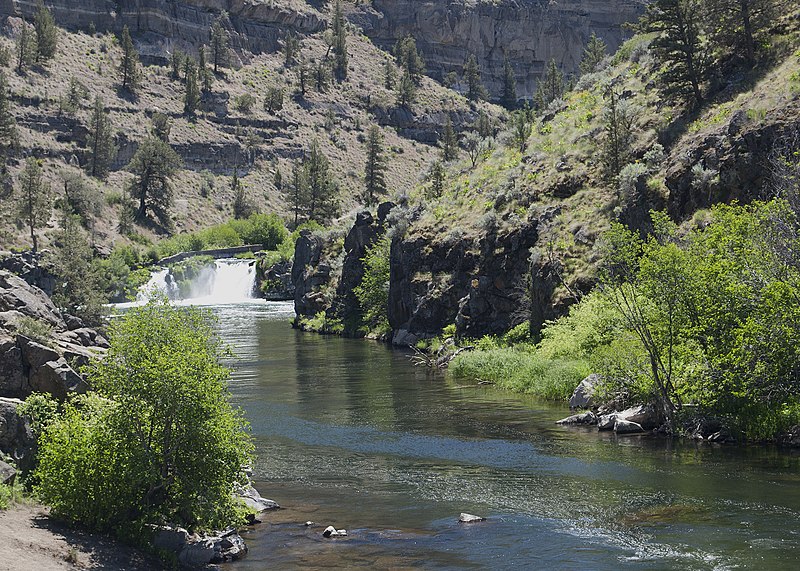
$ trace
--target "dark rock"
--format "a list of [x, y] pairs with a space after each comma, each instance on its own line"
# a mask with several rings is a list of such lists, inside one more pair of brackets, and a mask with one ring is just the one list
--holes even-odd
[[328, 284], [330, 277], [330, 267], [321, 263], [324, 241], [320, 234], [306, 230], [302, 230], [295, 244], [295, 254], [292, 269], [292, 282], [295, 287], [295, 313], [299, 316], [312, 317], [327, 308], [327, 301], [324, 296], [316, 295], [320, 286]]
[[0, 461], [0, 484], [12, 485], [14, 481], [17, 473], [15, 468], [1, 460]]
[[617, 413], [612, 413], [599, 416], [597, 425], [599, 431], [606, 431], [613, 430], [617, 419]]
[[193, 541], [185, 545], [178, 554], [178, 563], [182, 566], [191, 568], [204, 566], [210, 563], [214, 560], [215, 554], [214, 543], [208, 539], [203, 539], [198, 541]]
[[60, 356], [56, 350], [48, 346], [42, 344], [24, 336], [18, 334], [17, 342], [21, 349], [23, 360], [26, 366], [33, 372], [48, 362], [58, 360]]
[[48, 393], [61, 400], [65, 399], [68, 394], [82, 394], [88, 391], [88, 385], [84, 379], [70, 367], [64, 358], [60, 356], [57, 360], [49, 361], [33, 371], [30, 376], [30, 386], [33, 391]]
[[460, 514], [459, 521], [461, 523], [472, 523], [483, 522], [487, 518], [463, 512]]
[[575, 389], [569, 401], [570, 408], [588, 408], [594, 405], [593, 397], [595, 389], [601, 378], [598, 374], [593, 373], [582, 380]]
[[621, 434], [628, 434], [639, 433], [644, 432], [644, 428], [638, 423], [625, 420], [617, 417], [614, 427], [614, 432]]
[[0, 334], [0, 396], [15, 397], [19, 397], [26, 396], [30, 391], [26, 374], [24, 369], [21, 350], [12, 337]]
[[47, 295], [52, 295], [55, 284], [55, 276], [53, 275], [51, 266], [45, 262], [45, 251], [34, 252], [32, 251], [26, 251], [17, 253], [10, 253], [0, 258], [0, 270], [6, 270], [18, 276], [32, 286], [42, 290]]
[[262, 286], [261, 292], [263, 297], [268, 300], [278, 301], [283, 300], [293, 300], [295, 295], [295, 288], [292, 279], [292, 261], [285, 260], [263, 269], [261, 263], [257, 264], [258, 274], [258, 279]]
[[27, 418], [17, 413], [17, 407], [23, 403], [17, 399], [0, 397], [0, 451], [9, 456], [20, 470], [25, 471], [31, 468], [35, 452], [36, 441]]
[[175, 528], [167, 526], [157, 527], [151, 543], [154, 547], [175, 553], [179, 553], [186, 546], [189, 541], [189, 534], [187, 530], [179, 527]]
[[59, 312], [45, 292], [35, 286], [29, 284], [21, 278], [4, 270], [0, 270], [0, 312], [15, 310], [29, 317], [43, 321], [59, 330], [65, 330], [66, 326]]
[[567, 425], [592, 425], [597, 424], [598, 420], [596, 415], [591, 411], [587, 411], [587, 412], [570, 416], [556, 422], [556, 424]]

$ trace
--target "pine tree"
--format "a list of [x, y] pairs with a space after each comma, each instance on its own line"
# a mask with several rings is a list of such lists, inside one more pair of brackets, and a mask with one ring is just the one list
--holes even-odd
[[463, 72], [464, 78], [467, 83], [467, 98], [472, 101], [476, 101], [484, 99], [486, 96], [486, 90], [481, 81], [479, 68], [474, 54], [470, 54], [464, 65]]
[[298, 92], [301, 97], [305, 97], [307, 90], [307, 86], [309, 78], [309, 69], [306, 60], [302, 57], [298, 66], [297, 72], [298, 80]]
[[36, 61], [38, 50], [36, 43], [35, 32], [27, 23], [23, 21], [20, 28], [16, 43], [17, 63], [17, 72], [21, 74]]
[[603, 111], [603, 136], [600, 147], [602, 164], [605, 177], [610, 182], [614, 181], [624, 166], [630, 162], [633, 139], [634, 114], [629, 104], [620, 100], [619, 95], [613, 88], [609, 88], [606, 98], [606, 104]]
[[394, 89], [397, 77], [394, 63], [387, 57], [384, 63], [384, 87], [388, 90]]
[[217, 74], [220, 67], [227, 66], [230, 55], [230, 50], [229, 46], [230, 40], [230, 35], [224, 24], [229, 22], [227, 12], [223, 12], [213, 21], [210, 32], [210, 44], [213, 68], [214, 73]]
[[409, 109], [416, 99], [416, 87], [410, 73], [406, 69], [398, 85], [397, 96], [397, 106]]
[[181, 163], [180, 158], [168, 144], [158, 138], [150, 136], [140, 144], [127, 168], [135, 177], [130, 187], [130, 195], [138, 204], [135, 215], [135, 219], [140, 222], [152, 219], [166, 229], [170, 229], [172, 225], [169, 213], [173, 200], [173, 193], [170, 181]]
[[509, 110], [513, 110], [517, 105], [516, 77], [515, 76], [514, 70], [506, 53], [504, 56], [503, 77], [503, 90], [501, 100], [503, 106]]
[[305, 176], [307, 183], [307, 205], [308, 219], [316, 221], [324, 224], [338, 213], [338, 188], [331, 174], [329, 161], [322, 151], [318, 139], [313, 139], [304, 163]]
[[88, 172], [91, 176], [101, 179], [106, 177], [116, 155], [117, 150], [114, 140], [113, 128], [108, 114], [105, 110], [104, 102], [101, 96], [96, 96], [90, 123], [88, 142], [89, 156]]
[[184, 97], [184, 114], [190, 117], [194, 116], [200, 103], [200, 93], [198, 85], [196, 64], [192, 58], [187, 58], [185, 76], [185, 81], [186, 89]]
[[126, 25], [123, 29], [121, 41], [122, 52], [122, 59], [120, 65], [120, 72], [122, 76], [121, 88], [130, 91], [135, 91], [140, 82], [139, 55], [133, 44], [128, 27]]
[[284, 59], [284, 67], [289, 68], [296, 62], [297, 56], [300, 52], [300, 42], [297, 38], [294, 33], [290, 32], [287, 35], [284, 41], [283, 49]]
[[171, 66], [171, 75], [173, 79], [180, 80], [181, 78], [181, 71], [185, 64], [186, 55], [181, 50], [176, 48], [172, 52], [170, 60]]
[[210, 93], [212, 89], [213, 76], [208, 68], [206, 60], [206, 46], [202, 45], [199, 49], [198, 74], [198, 79], [202, 93]]
[[347, 42], [346, 43], [347, 32], [340, 1], [336, 0], [334, 11], [333, 25], [332, 28], [334, 36], [334, 42], [333, 46], [335, 59], [334, 60], [334, 72], [338, 81], [343, 81], [347, 78], [348, 65]]
[[474, 128], [478, 133], [481, 138], [485, 139], [493, 136], [494, 132], [489, 118], [485, 111], [481, 109], [478, 117], [475, 123]]
[[275, 113], [283, 108], [284, 100], [284, 92], [283, 88], [276, 86], [271, 86], [267, 88], [264, 103], [264, 109], [270, 113]]
[[0, 167], [2, 174], [5, 174], [7, 169], [7, 158], [11, 153], [19, 145], [16, 120], [12, 112], [11, 102], [8, 96], [8, 87], [5, 72], [0, 69], [0, 161], [3, 161]]
[[753, 66], [756, 61], [756, 52], [762, 43], [762, 39], [767, 29], [774, 21], [779, 8], [779, 0], [705, 0], [704, 5], [704, 25], [716, 48], [724, 53], [743, 54], [747, 64]]
[[280, 191], [283, 189], [283, 177], [282, 172], [279, 165], [276, 165], [275, 172], [273, 178], [273, 184], [276, 189]]
[[18, 215], [28, 225], [33, 251], [38, 250], [38, 242], [36, 234], [36, 230], [48, 221], [52, 212], [52, 199], [50, 185], [43, 180], [40, 164], [35, 158], [29, 157], [19, 177], [19, 188], [17, 208]]
[[298, 226], [300, 217], [304, 212], [307, 200], [308, 190], [308, 186], [303, 161], [295, 161], [292, 166], [291, 182], [283, 188], [283, 196], [294, 216], [294, 229]]
[[409, 35], [397, 42], [394, 49], [394, 54], [399, 66], [407, 71], [414, 82], [418, 83], [425, 72], [425, 63], [418, 51], [416, 45], [414, 38]]
[[537, 107], [540, 111], [545, 109], [551, 102], [562, 97], [564, 90], [564, 79], [563, 74], [559, 69], [554, 59], [551, 59], [543, 76], [540, 80], [537, 88], [537, 92], [535, 96], [535, 102]]
[[168, 144], [171, 130], [171, 120], [169, 116], [160, 112], [155, 112], [152, 117], [152, 134], [159, 139]]
[[595, 72], [598, 66], [607, 55], [607, 44], [593, 32], [584, 50], [582, 59], [580, 65], [580, 71], [583, 75]]
[[322, 93], [327, 89], [330, 76], [329, 66], [325, 60], [320, 60], [315, 67], [315, 72], [314, 76], [315, 80], [315, 84], [317, 92]]
[[692, 103], [695, 107], [703, 102], [702, 86], [708, 77], [711, 69], [707, 43], [703, 37], [701, 28], [702, 0], [654, 0], [647, 8], [644, 18], [647, 31], [659, 33], [650, 46], [662, 71], [659, 82], [664, 93], [668, 96], [674, 96]]
[[56, 55], [58, 40], [58, 33], [53, 16], [49, 9], [45, 7], [41, 0], [38, 3], [36, 12], [34, 16], [34, 24], [36, 39], [37, 50], [36, 57], [36, 63], [52, 59]]
[[526, 105], [526, 108], [514, 112], [512, 128], [513, 142], [520, 152], [524, 152], [529, 138], [532, 132], [532, 119], [530, 110]]
[[387, 164], [383, 146], [384, 140], [379, 127], [373, 124], [368, 131], [366, 146], [367, 146], [365, 172], [365, 189], [364, 202], [368, 207], [376, 203], [378, 197], [385, 195], [387, 190], [385, 176]]
[[441, 154], [443, 162], [449, 162], [457, 159], [459, 150], [458, 145], [458, 137], [454, 130], [451, 118], [448, 116], [447, 120], [445, 124], [441, 142]]
[[427, 195], [428, 198], [440, 198], [444, 191], [445, 177], [446, 173], [442, 161], [437, 160], [432, 165], [428, 175], [428, 178], [430, 182], [430, 186]]
[[242, 183], [238, 175], [238, 168], [234, 166], [234, 170], [231, 182], [231, 189], [234, 199], [232, 207], [235, 219], [241, 219], [248, 218], [253, 212], [253, 207], [248, 199], [245, 186]]

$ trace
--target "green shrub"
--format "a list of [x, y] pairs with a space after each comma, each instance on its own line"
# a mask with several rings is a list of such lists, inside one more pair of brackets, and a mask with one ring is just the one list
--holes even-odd
[[27, 316], [21, 316], [16, 323], [17, 332], [37, 342], [47, 345], [51, 345], [52, 341], [51, 337], [53, 333], [53, 327], [49, 324], [43, 321]]
[[219, 363], [227, 352], [215, 335], [208, 314], [196, 308], [177, 308], [158, 298], [112, 322], [109, 337], [111, 346], [104, 359], [94, 362], [89, 372], [90, 383], [98, 392], [76, 397], [66, 403], [63, 415], [46, 427], [40, 438], [39, 464], [35, 473], [39, 481], [34, 490], [55, 515], [97, 529], [111, 529], [127, 535], [149, 524], [168, 522], [195, 530], [224, 527], [242, 522], [242, 507], [232, 494], [235, 483], [247, 481], [242, 467], [249, 463], [252, 447], [241, 412], [231, 407], [227, 385], [229, 371]]

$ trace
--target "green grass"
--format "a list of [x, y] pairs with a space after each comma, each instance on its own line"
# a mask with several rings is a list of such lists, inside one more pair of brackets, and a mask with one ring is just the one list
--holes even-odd
[[499, 388], [532, 395], [551, 400], [567, 400], [578, 383], [591, 372], [588, 363], [581, 360], [541, 358], [530, 346], [523, 345], [518, 347], [485, 349], [462, 353], [450, 363], [449, 372], [455, 379], [491, 382]]

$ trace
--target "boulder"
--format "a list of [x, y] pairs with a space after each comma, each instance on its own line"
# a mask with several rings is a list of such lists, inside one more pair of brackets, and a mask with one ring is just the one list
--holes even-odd
[[17, 473], [15, 468], [0, 459], [0, 484], [4, 484], [9, 485], [13, 484], [15, 478]]
[[45, 292], [37, 287], [31, 285], [21, 278], [4, 270], [0, 270], [0, 312], [15, 310], [29, 317], [43, 321], [59, 330], [65, 330], [66, 326], [59, 312]]
[[343, 537], [347, 536], [347, 531], [343, 529], [338, 530], [333, 526], [328, 526], [323, 532], [323, 537], [327, 538], [336, 537]]
[[593, 398], [596, 387], [601, 378], [598, 374], [593, 373], [582, 380], [575, 389], [569, 401], [570, 408], [590, 408], [595, 404]]
[[463, 512], [460, 514], [459, 521], [461, 523], [475, 523], [484, 521], [487, 518]]
[[260, 494], [251, 484], [245, 487], [241, 487], [236, 491], [236, 495], [242, 499], [247, 507], [259, 513], [269, 510], [281, 508], [275, 501], [269, 499], [263, 498]]
[[652, 405], [640, 405], [626, 409], [621, 412], [617, 413], [617, 418], [641, 425], [644, 429], [649, 430], [656, 428], [661, 423], [659, 415]]
[[40, 343], [22, 335], [17, 335], [17, 341], [22, 351], [22, 356], [25, 364], [32, 372], [38, 369], [46, 363], [50, 361], [57, 361], [60, 357], [59, 353], [53, 348]]
[[35, 450], [36, 442], [27, 418], [17, 413], [17, 407], [23, 403], [20, 399], [0, 397], [0, 450], [11, 458], [19, 469], [25, 471], [31, 467]]
[[591, 411], [587, 411], [587, 412], [570, 416], [556, 422], [556, 424], [567, 425], [592, 425], [597, 424], [598, 420], [596, 415]]
[[613, 430], [617, 419], [617, 413], [612, 413], [599, 416], [597, 424], [598, 430], [602, 431], [606, 431]]
[[178, 562], [181, 566], [193, 568], [194, 567], [201, 567], [207, 565], [213, 561], [215, 554], [214, 543], [209, 539], [204, 539], [192, 542], [185, 545], [178, 554]]
[[26, 375], [24, 370], [21, 350], [10, 336], [0, 334], [0, 396], [19, 397], [25, 396], [29, 392], [29, 388]]
[[56, 360], [47, 362], [30, 374], [30, 388], [35, 391], [48, 393], [59, 399], [65, 399], [69, 393], [83, 394], [89, 389], [88, 385], [84, 379], [72, 369], [64, 358], [60, 357]]
[[186, 546], [189, 541], [189, 534], [187, 530], [179, 527], [157, 526], [152, 540], [152, 544], [155, 548], [178, 553]]
[[617, 418], [614, 427], [614, 431], [618, 434], [631, 434], [640, 433], [644, 432], [644, 428], [639, 424], [635, 422], [628, 421], [623, 419]]

